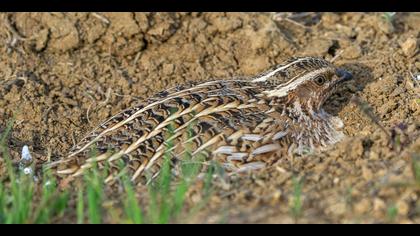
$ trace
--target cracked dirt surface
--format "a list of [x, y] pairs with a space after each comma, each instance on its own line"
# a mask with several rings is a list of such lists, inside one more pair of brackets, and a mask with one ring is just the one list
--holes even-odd
[[[419, 39], [420, 13], [396, 13], [391, 24], [379, 13], [331, 13], [313, 14], [301, 21], [285, 19], [286, 15], [275, 21], [270, 13], [21, 13], [11, 14], [1, 13], [0, 20], [0, 130], [4, 129], [6, 122], [15, 116], [15, 123], [8, 143], [12, 154], [17, 157], [23, 145], [28, 145], [39, 163], [65, 154], [74, 143], [103, 120], [123, 109], [135, 105], [138, 100], [177, 84], [197, 80], [255, 75], [292, 56], [311, 55], [331, 59], [339, 54], [334, 63], [353, 73], [355, 79], [330, 99], [326, 108], [344, 121], [347, 139], [326, 151], [301, 158], [283, 159], [273, 168], [236, 177], [217, 189], [208, 206], [192, 221], [203, 222], [264, 222], [275, 223], [300, 222], [420, 222], [419, 188], [413, 182], [412, 160], [420, 155], [420, 80]], [[302, 209], [296, 217], [291, 212], [296, 181], [300, 179], [302, 188]], [[391, 136], [390, 137], [368, 117], [371, 112]], [[354, 94], [363, 101], [358, 106], [349, 99]], [[389, 211], [393, 208], [397, 209], [397, 215], [391, 217]], [[192, 195], [190, 205], [196, 201]]]

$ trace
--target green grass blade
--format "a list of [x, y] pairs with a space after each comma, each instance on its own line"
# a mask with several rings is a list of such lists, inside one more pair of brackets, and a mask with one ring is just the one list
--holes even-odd
[[83, 224], [84, 222], [84, 194], [83, 187], [80, 187], [78, 191], [77, 200], [77, 204], [76, 208], [77, 214], [77, 224]]
[[180, 213], [184, 205], [186, 194], [189, 188], [188, 184], [184, 179], [177, 187], [174, 194], [174, 217], [178, 216]]
[[101, 222], [101, 210], [102, 212], [101, 206], [103, 190], [102, 183], [98, 173], [95, 168], [90, 175], [90, 179], [88, 176], [87, 187], [87, 197], [88, 205], [87, 203], [89, 222], [92, 224], [100, 224]]
[[293, 196], [291, 208], [291, 212], [296, 221], [301, 216], [302, 212], [302, 197], [301, 199], [302, 191], [302, 186], [303, 184], [301, 178], [299, 181], [298, 179], [294, 177], [292, 181], [293, 181]]
[[132, 186], [127, 177], [124, 181], [124, 188], [127, 195], [125, 203], [125, 212], [131, 222], [132, 223], [137, 224], [141, 224], [143, 223], [143, 219], [142, 212], [136, 198], [136, 196]]

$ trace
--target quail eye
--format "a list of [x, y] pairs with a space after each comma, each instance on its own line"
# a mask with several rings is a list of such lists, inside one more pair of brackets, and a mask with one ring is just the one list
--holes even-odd
[[326, 81], [324, 77], [323, 76], [319, 76], [314, 79], [316, 80], [314, 80], [317, 85], [323, 85], [325, 82]]

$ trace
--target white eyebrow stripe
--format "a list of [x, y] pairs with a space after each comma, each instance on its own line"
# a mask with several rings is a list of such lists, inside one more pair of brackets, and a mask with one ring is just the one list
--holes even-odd
[[303, 72], [299, 74], [294, 77], [285, 83], [282, 84], [276, 87], [280, 88], [278, 87], [283, 87], [288, 85], [292, 83], [297, 79], [301, 77], [305, 72]]
[[308, 58], [301, 58], [297, 60], [288, 64], [278, 68], [269, 73], [257, 78], [253, 79], [252, 82], [263, 82], [265, 81], [272, 76], [278, 72], [282, 70], [286, 69], [291, 66]]
[[303, 76], [297, 79], [291, 83], [286, 85], [282, 85], [278, 86], [275, 90], [267, 91], [263, 92], [269, 97], [271, 97], [275, 96], [279, 97], [283, 97], [287, 95], [289, 91], [295, 88], [300, 84], [308, 79], [312, 77], [314, 77], [319, 74], [326, 73], [324, 72], [328, 69], [324, 68], [323, 68], [310, 72]]

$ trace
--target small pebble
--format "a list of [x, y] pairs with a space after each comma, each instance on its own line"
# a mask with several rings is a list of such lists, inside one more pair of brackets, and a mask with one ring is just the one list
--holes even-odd
[[379, 19], [377, 23], [377, 27], [384, 33], [388, 35], [393, 33], [395, 29], [392, 23], [393, 22], [388, 21], [384, 19]]
[[344, 58], [349, 59], [354, 59], [358, 58], [362, 55], [362, 51], [359, 45], [352, 45], [348, 47], [347, 47], [342, 54]]
[[373, 209], [374, 211], [378, 211], [385, 210], [386, 208], [386, 204], [383, 200], [379, 198], [375, 198], [373, 202]]
[[378, 160], [379, 160], [379, 154], [377, 152], [373, 151], [372, 150], [369, 154], [369, 159], [373, 161]]
[[369, 211], [371, 207], [371, 205], [370, 201], [366, 199], [362, 199], [361, 201], [355, 204], [354, 209], [357, 214], [363, 214]]
[[396, 206], [398, 210], [398, 214], [404, 216], [406, 216], [409, 212], [410, 207], [409, 206], [405, 201], [404, 201], [401, 200], [396, 203]]
[[410, 57], [414, 55], [416, 55], [415, 54], [417, 50], [417, 40], [413, 37], [409, 37], [405, 42], [401, 44], [401, 49], [402, 47], [403, 52], [406, 56]]

